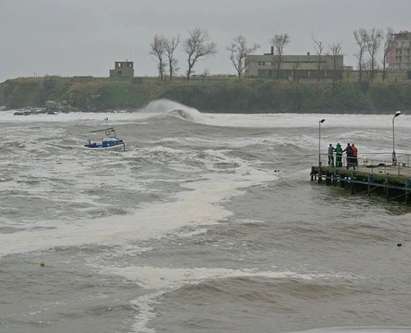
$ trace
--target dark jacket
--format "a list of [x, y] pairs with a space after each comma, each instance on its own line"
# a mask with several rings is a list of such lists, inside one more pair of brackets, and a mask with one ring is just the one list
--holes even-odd
[[353, 151], [351, 145], [347, 145], [347, 146], [344, 150], [345, 153], [346, 151], [347, 156], [351, 156], [353, 155]]

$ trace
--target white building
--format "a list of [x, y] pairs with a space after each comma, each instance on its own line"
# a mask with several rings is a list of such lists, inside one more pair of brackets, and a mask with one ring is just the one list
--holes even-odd
[[274, 78], [293, 80], [304, 79], [308, 80], [323, 79], [342, 79], [344, 70], [344, 55], [339, 55], [335, 56], [329, 55], [312, 55], [308, 53], [305, 55], [282, 55], [280, 66], [278, 68], [280, 59], [278, 55], [274, 55], [273, 48], [270, 53], [262, 55], [249, 55], [246, 60], [246, 76], [251, 77]]
[[393, 35], [394, 39], [393, 44], [388, 54], [388, 66], [389, 70], [396, 71], [411, 71], [411, 32], [404, 31]]

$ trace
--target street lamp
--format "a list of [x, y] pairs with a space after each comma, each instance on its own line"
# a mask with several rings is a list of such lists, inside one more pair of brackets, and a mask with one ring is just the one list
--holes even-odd
[[393, 143], [392, 160], [393, 167], [397, 165], [397, 159], [395, 149], [395, 119], [399, 116], [401, 115], [401, 111], [397, 111], [394, 115], [392, 119], [392, 127], [393, 137], [392, 135]]
[[324, 123], [326, 119], [322, 119], [320, 120], [319, 121], [319, 142], [318, 140], [319, 146], [318, 160], [318, 164], [321, 169], [321, 124], [323, 124]]

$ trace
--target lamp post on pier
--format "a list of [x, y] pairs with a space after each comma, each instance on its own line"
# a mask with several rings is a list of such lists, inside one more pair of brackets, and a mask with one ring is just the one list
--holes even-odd
[[393, 145], [392, 158], [392, 162], [393, 166], [396, 166], [397, 164], [397, 159], [395, 149], [395, 119], [399, 116], [401, 115], [401, 111], [397, 111], [394, 115], [392, 119], [392, 130], [393, 136], [392, 134]]
[[321, 160], [321, 126], [325, 121], [327, 119], [322, 119], [320, 120], [319, 121], [319, 135], [318, 146], [319, 144], [318, 150], [319, 148], [318, 153], [318, 165], [320, 169], [321, 167], [321, 163], [322, 165]]

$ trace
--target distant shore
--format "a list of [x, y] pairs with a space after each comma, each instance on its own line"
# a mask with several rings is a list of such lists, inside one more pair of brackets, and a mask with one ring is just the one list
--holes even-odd
[[169, 99], [195, 108], [203, 112], [222, 113], [341, 113], [386, 114], [398, 109], [405, 111], [411, 110], [411, 82], [369, 83], [338, 82], [334, 85], [330, 82], [295, 82], [249, 79], [223, 78], [217, 79], [211, 78], [187, 80], [160, 81], [153, 78], [136, 78], [131, 81], [113, 80], [106, 78], [78, 77], [68, 78], [51, 76], [40, 78], [20, 78], [6, 81], [0, 84], [0, 103], [5, 109], [42, 108], [48, 112], [66, 112], [81, 111], [94, 112], [124, 109], [133, 110], [141, 108], [154, 100]]

